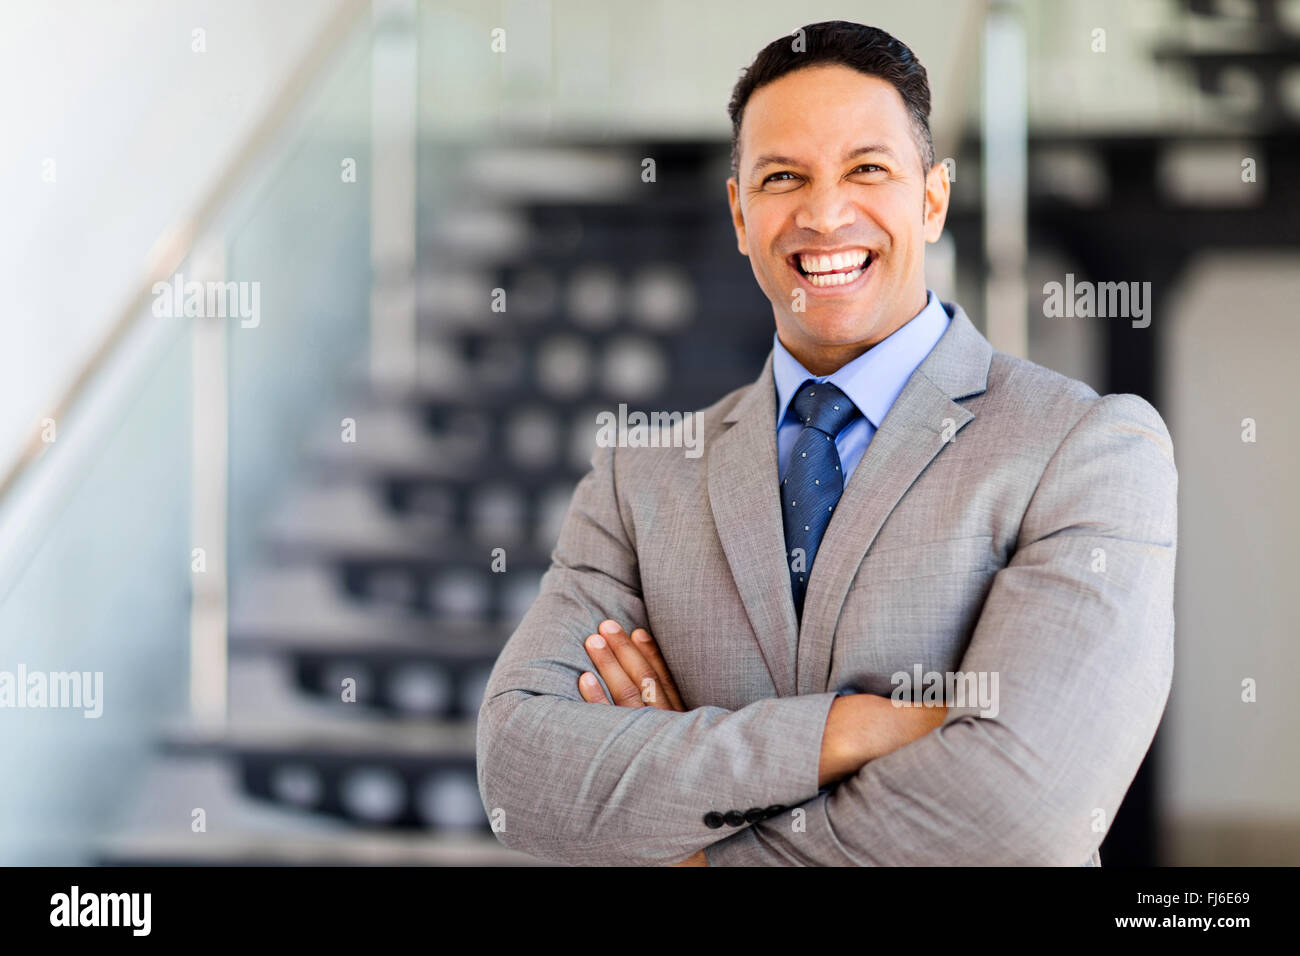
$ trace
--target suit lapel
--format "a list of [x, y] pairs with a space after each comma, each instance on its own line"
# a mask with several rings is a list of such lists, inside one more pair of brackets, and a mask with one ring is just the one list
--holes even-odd
[[[944, 303], [952, 318], [949, 328], [909, 380], [872, 439], [846, 487], [815, 558], [797, 643], [796, 694], [822, 693], [828, 689], [834, 631], [852, 578], [887, 517], [923, 470], [945, 447], [945, 428], [952, 437], [975, 416], [954, 400], [984, 392], [993, 349], [958, 305]], [[780, 539], [775, 549], [783, 560], [784, 546], [780, 513], [771, 516], [750, 515], [754, 534], [771, 519]], [[775, 428], [773, 408], [768, 418], [771, 431]]]
[[993, 349], [956, 303], [943, 303], [952, 320], [947, 331], [911, 377], [877, 431], [849, 481], [815, 559], [801, 627], [796, 622], [791, 593], [777, 478], [776, 393], [770, 352], [762, 372], [723, 421], [731, 426], [714, 440], [708, 454], [708, 493], [718, 535], [764, 659], [779, 697], [827, 691], [834, 632], [850, 583], [886, 518], [920, 474], [945, 446], [945, 428], [953, 436], [975, 416], [955, 400], [984, 392]]
[[723, 421], [731, 427], [714, 440], [708, 454], [708, 488], [710, 504], [722, 546], [764, 659], [779, 696], [794, 695], [797, 629], [785, 552], [784, 529], [778, 494], [776, 430], [776, 394], [770, 352], [762, 372]]

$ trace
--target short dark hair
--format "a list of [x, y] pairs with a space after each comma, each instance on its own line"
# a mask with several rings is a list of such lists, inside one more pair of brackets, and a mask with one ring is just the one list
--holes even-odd
[[816, 65], [840, 64], [891, 83], [899, 93], [910, 115], [914, 138], [923, 163], [923, 172], [928, 171], [936, 162], [929, 120], [931, 105], [930, 92], [926, 70], [907, 45], [890, 34], [878, 28], [852, 22], [837, 20], [806, 25], [791, 36], [802, 36], [804, 50], [795, 50], [796, 43], [786, 36], [775, 40], [761, 50], [734, 87], [728, 110], [732, 122], [731, 167], [732, 175], [738, 175], [740, 129], [745, 106], [756, 90], [791, 72]]

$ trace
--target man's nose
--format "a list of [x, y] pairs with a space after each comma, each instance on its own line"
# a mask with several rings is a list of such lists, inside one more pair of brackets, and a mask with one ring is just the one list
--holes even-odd
[[833, 234], [840, 228], [851, 225], [856, 220], [856, 213], [846, 193], [833, 185], [810, 190], [806, 195], [806, 201], [801, 205], [796, 218], [796, 226], [825, 234]]

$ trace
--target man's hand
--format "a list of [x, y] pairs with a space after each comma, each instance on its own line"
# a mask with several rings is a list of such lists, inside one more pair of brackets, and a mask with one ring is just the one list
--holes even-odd
[[[634, 629], [630, 638], [616, 621], [606, 620], [599, 626], [599, 633], [590, 635], [585, 642], [586, 650], [619, 706], [630, 707], [650, 707], [679, 712], [686, 711], [668, 668], [656, 644], [645, 628]], [[579, 679], [579, 691], [586, 702], [611, 704], [592, 672], [584, 672]]]
[[707, 867], [708, 864], [705, 850], [702, 849], [682, 862], [669, 865], [675, 867]]
[[[946, 706], [898, 706], [888, 698], [869, 694], [855, 694], [837, 698], [832, 704], [823, 737], [819, 771], [819, 785], [823, 786], [856, 772], [865, 763], [889, 753], [917, 739], [939, 726], [947, 714]], [[616, 621], [606, 620], [585, 642], [586, 650], [619, 706], [635, 708], [648, 706], [679, 712], [686, 710], [660, 651], [646, 628], [635, 629], [630, 638]], [[585, 702], [611, 704], [592, 672], [584, 672], [579, 679], [579, 690]], [[708, 866], [703, 850], [673, 866]]]
[[[616, 621], [606, 620], [599, 627], [599, 633], [590, 635], [584, 643], [589, 656], [620, 706], [637, 708], [646, 706], [679, 712], [686, 710], [664, 659], [648, 631], [643, 628], [634, 629], [630, 638]], [[584, 672], [579, 678], [579, 690], [584, 700], [591, 703], [610, 703], [592, 672]], [[709, 866], [703, 849], [671, 867], [690, 867]]]
[[864, 693], [839, 696], [832, 702], [823, 736], [819, 770], [819, 785], [824, 786], [854, 773], [869, 761], [886, 755], [925, 735], [942, 724], [948, 712], [948, 706], [899, 705], [890, 698]]

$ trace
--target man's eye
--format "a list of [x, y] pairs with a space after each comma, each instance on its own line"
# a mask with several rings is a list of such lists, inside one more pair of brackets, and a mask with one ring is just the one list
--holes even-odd
[[862, 164], [857, 168], [858, 170], [867, 169], [873, 169], [878, 170], [885, 171], [884, 168], [876, 164]]
[[764, 183], [775, 180], [777, 177], [786, 176], [794, 176], [787, 171], [781, 171], [768, 176], [764, 179]]

